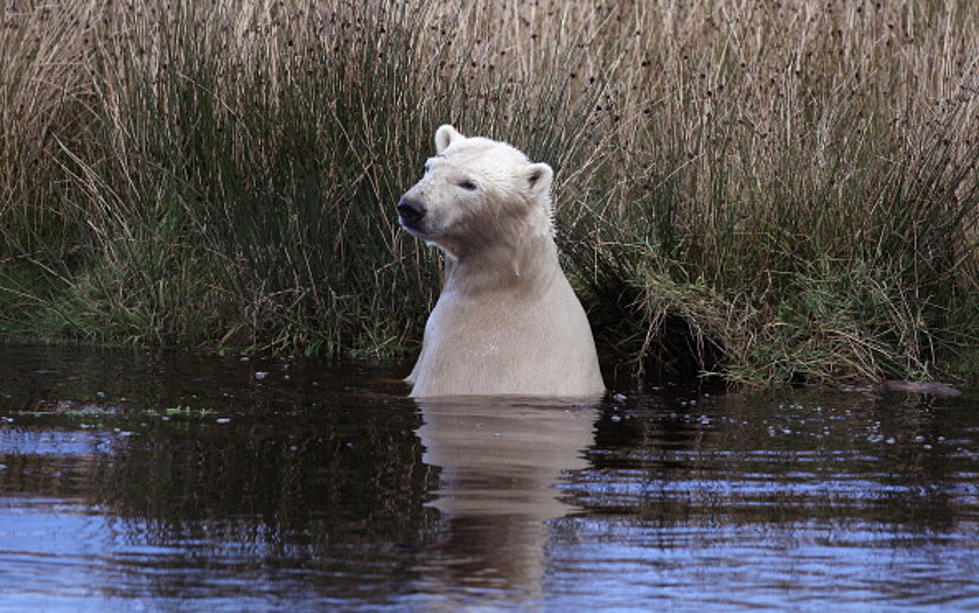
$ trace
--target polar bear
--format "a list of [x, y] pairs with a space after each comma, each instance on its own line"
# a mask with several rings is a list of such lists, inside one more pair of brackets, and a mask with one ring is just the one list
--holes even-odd
[[545, 163], [531, 163], [523, 153], [508, 144], [481, 137], [466, 137], [449, 125], [442, 125], [435, 133], [436, 155], [427, 161], [423, 178], [400, 197], [397, 208], [400, 225], [411, 234], [445, 252], [445, 262], [442, 292], [426, 323], [421, 352], [407, 382], [412, 385], [411, 396], [419, 398], [449, 396], [502, 395], [597, 398], [605, 392], [589, 322], [559, 263], [553, 228], [550, 189], [554, 171]]

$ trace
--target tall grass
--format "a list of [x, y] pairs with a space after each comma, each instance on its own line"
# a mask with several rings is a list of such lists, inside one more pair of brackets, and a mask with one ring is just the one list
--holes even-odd
[[193, 0], [97, 3], [67, 0], [57, 4], [11, 1], [0, 6], [0, 324], [9, 334], [146, 344], [180, 344], [358, 356], [392, 356], [416, 349], [425, 315], [438, 291], [438, 257], [398, 231], [391, 209], [399, 194], [418, 178], [436, 126], [451, 121], [465, 133], [502, 138], [555, 167], [559, 236], [569, 274], [584, 298], [608, 365], [658, 377], [679, 372], [718, 373], [734, 383], [979, 375], [979, 12], [972, 2], [677, 2], [336, 2]]

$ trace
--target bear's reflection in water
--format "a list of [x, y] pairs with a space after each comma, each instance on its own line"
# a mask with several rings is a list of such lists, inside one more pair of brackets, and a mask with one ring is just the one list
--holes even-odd
[[448, 586], [459, 596], [491, 598], [531, 600], [540, 595], [546, 563], [545, 554], [549, 530], [546, 520], [562, 517], [578, 508], [560, 500], [561, 493], [555, 486], [564, 471], [587, 468], [586, 450], [593, 445], [598, 410], [592, 406], [536, 400], [526, 401], [487, 399], [446, 399], [418, 401], [424, 424], [416, 431], [425, 448], [424, 463], [441, 468], [439, 488], [430, 504], [441, 512], [443, 525], [438, 532], [439, 538], [423, 556], [420, 575], [425, 578], [419, 592], [452, 599]]

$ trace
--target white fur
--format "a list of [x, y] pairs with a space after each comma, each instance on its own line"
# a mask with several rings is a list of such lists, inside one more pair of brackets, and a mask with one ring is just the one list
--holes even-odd
[[413, 225], [402, 223], [406, 230], [447, 253], [443, 290], [426, 325], [421, 353], [409, 378], [413, 398], [458, 395], [514, 395], [568, 397], [594, 397], [603, 394], [604, 386], [588, 321], [559, 264], [554, 241], [550, 189], [554, 171], [545, 163], [531, 163], [524, 154], [507, 144], [484, 138], [467, 138], [447, 124], [435, 131], [436, 156], [428, 160], [425, 176], [402, 197], [425, 206], [425, 218]]

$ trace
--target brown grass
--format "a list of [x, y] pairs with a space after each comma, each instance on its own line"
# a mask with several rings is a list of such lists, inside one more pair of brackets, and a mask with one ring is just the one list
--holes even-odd
[[452, 121], [463, 132], [505, 139], [555, 167], [559, 230], [570, 273], [585, 296], [609, 360], [649, 372], [683, 363], [742, 382], [922, 376], [978, 370], [979, 223], [979, 11], [971, 0], [901, 2], [820, 1], [780, 2], [389, 2], [64, 2], [9, 1], [0, 8], [0, 319], [33, 334], [145, 343], [255, 346], [333, 354], [386, 355], [412, 349], [435, 290], [437, 261], [400, 235], [391, 212], [392, 202], [416, 178], [437, 124]]

